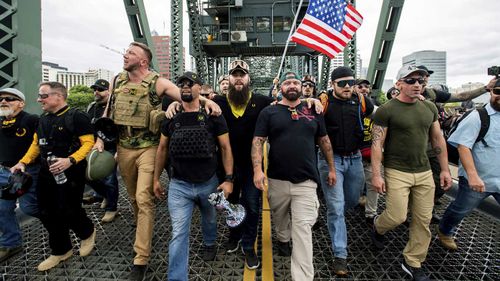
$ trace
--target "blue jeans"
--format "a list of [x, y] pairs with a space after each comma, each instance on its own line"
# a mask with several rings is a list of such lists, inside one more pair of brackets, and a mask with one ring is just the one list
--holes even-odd
[[486, 198], [490, 195], [494, 197], [496, 201], [500, 204], [500, 193], [492, 192], [484, 192], [480, 193], [475, 191], [470, 188], [467, 179], [464, 177], [459, 177], [459, 181], [458, 192], [456, 197], [454, 201], [450, 203], [445, 212], [439, 224], [439, 228], [442, 233], [449, 236], [453, 235], [455, 233], [457, 225], [471, 212]]
[[332, 187], [328, 185], [327, 181], [328, 171], [328, 164], [320, 152], [319, 156], [318, 167], [320, 173], [321, 185], [326, 203], [327, 209], [327, 224], [332, 242], [332, 250], [335, 257], [347, 259], [347, 232], [344, 213], [346, 209], [354, 208], [358, 203], [360, 193], [364, 185], [365, 181], [364, 171], [362, 161], [361, 153], [358, 153], [352, 156], [346, 157], [335, 155], [334, 157], [336, 172], [336, 185]]
[[235, 177], [233, 188], [233, 191], [227, 200], [232, 203], [239, 203], [243, 205], [247, 212], [246, 217], [242, 224], [236, 228], [230, 228], [230, 240], [241, 240], [242, 248], [247, 251], [253, 249], [256, 239], [259, 220], [260, 203], [261, 191], [255, 187], [253, 180], [253, 169], [249, 167], [247, 168], [236, 168], [234, 173]]
[[195, 205], [199, 205], [202, 222], [202, 233], [204, 245], [209, 246], [215, 245], [217, 235], [216, 214], [216, 210], [208, 201], [208, 195], [216, 191], [219, 182], [215, 174], [211, 179], [203, 183], [194, 184], [174, 178], [170, 181], [168, 191], [168, 207], [171, 219], [172, 227], [172, 237], [169, 244], [169, 257], [168, 280], [188, 280], [189, 242], [190, 228], [193, 210]]
[[[15, 212], [16, 204], [16, 200], [6, 200], [0, 199], [0, 230], [1, 234], [0, 239], [0, 247], [7, 248], [13, 248], [22, 245], [22, 239], [21, 230]], [[19, 207], [25, 214], [36, 217], [39, 217], [39, 212], [36, 192], [38, 177], [40, 166], [38, 164], [27, 166], [26, 171], [32, 175], [33, 183], [28, 192], [19, 198]], [[11, 173], [7, 168], [0, 167], [0, 186], [6, 184]]]
[[117, 167], [116, 164], [112, 173], [103, 179], [94, 181], [88, 181], [87, 184], [92, 187], [99, 196], [104, 198], [108, 201], [105, 209], [105, 211], [117, 211], [117, 205], [119, 193], [119, 189], [117, 175]]

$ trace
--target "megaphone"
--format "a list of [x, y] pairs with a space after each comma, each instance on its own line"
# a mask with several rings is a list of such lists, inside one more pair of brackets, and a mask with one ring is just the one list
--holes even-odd
[[215, 207], [220, 210], [225, 210], [226, 216], [226, 223], [229, 227], [234, 228], [240, 225], [244, 220], [246, 216], [246, 211], [244, 207], [240, 204], [233, 204], [226, 200], [225, 196], [223, 191], [219, 192], [215, 192], [210, 194], [208, 199], [209, 203]]

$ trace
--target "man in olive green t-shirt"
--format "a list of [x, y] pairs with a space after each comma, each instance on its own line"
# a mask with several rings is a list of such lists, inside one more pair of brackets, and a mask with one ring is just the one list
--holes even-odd
[[[398, 73], [396, 87], [402, 92], [398, 96], [380, 107], [374, 117], [371, 159], [373, 173], [372, 180], [372, 185], [380, 194], [387, 191], [386, 202], [386, 208], [382, 214], [375, 218], [372, 239], [374, 246], [379, 249], [384, 248], [384, 234], [406, 221], [408, 204], [411, 200], [410, 210], [413, 214], [410, 226], [409, 240], [403, 252], [404, 260], [401, 268], [416, 280], [430, 280], [420, 267], [426, 257], [431, 238], [429, 226], [432, 215], [434, 192], [434, 183], [430, 166], [426, 153], [429, 138], [436, 152], [441, 167], [440, 182], [441, 188], [448, 189], [451, 185], [451, 178], [448, 165], [445, 141], [441, 133], [439, 124], [437, 120], [437, 109], [431, 102], [418, 100], [426, 72], [413, 66], [403, 66]], [[382, 177], [381, 172], [382, 158], [384, 166], [385, 182]]]

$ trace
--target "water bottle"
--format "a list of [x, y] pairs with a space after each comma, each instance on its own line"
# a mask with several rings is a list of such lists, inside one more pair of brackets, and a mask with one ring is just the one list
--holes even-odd
[[[67, 177], [66, 177], [64, 172], [61, 172], [57, 174], [54, 174], [54, 178], [57, 184], [63, 184], [67, 182]], [[56, 162], [57, 161], [57, 157], [50, 152], [47, 155], [47, 161], [49, 165], [49, 166]]]

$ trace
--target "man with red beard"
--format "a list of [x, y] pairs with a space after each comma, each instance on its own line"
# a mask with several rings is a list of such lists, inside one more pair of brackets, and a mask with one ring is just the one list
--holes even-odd
[[[314, 112], [301, 103], [300, 99], [302, 84], [299, 76], [292, 72], [288, 72], [281, 77], [281, 91], [284, 97], [276, 106], [268, 107], [261, 112], [257, 121], [252, 147], [252, 160], [254, 172], [254, 184], [262, 191], [265, 187], [265, 175], [262, 168], [263, 144], [267, 139], [270, 143], [268, 175], [269, 179], [268, 197], [276, 231], [278, 255], [283, 256], [291, 256], [291, 272], [292, 280], [313, 280], [314, 276], [313, 258], [312, 227], [316, 221], [318, 215], [319, 203], [316, 193], [316, 189], [320, 182], [317, 166], [316, 147], [317, 142], [328, 163], [329, 169], [326, 181], [330, 185], [335, 184], [336, 176], [332, 148], [325, 126], [323, 116]], [[290, 251], [290, 238], [293, 243], [293, 250]]]

